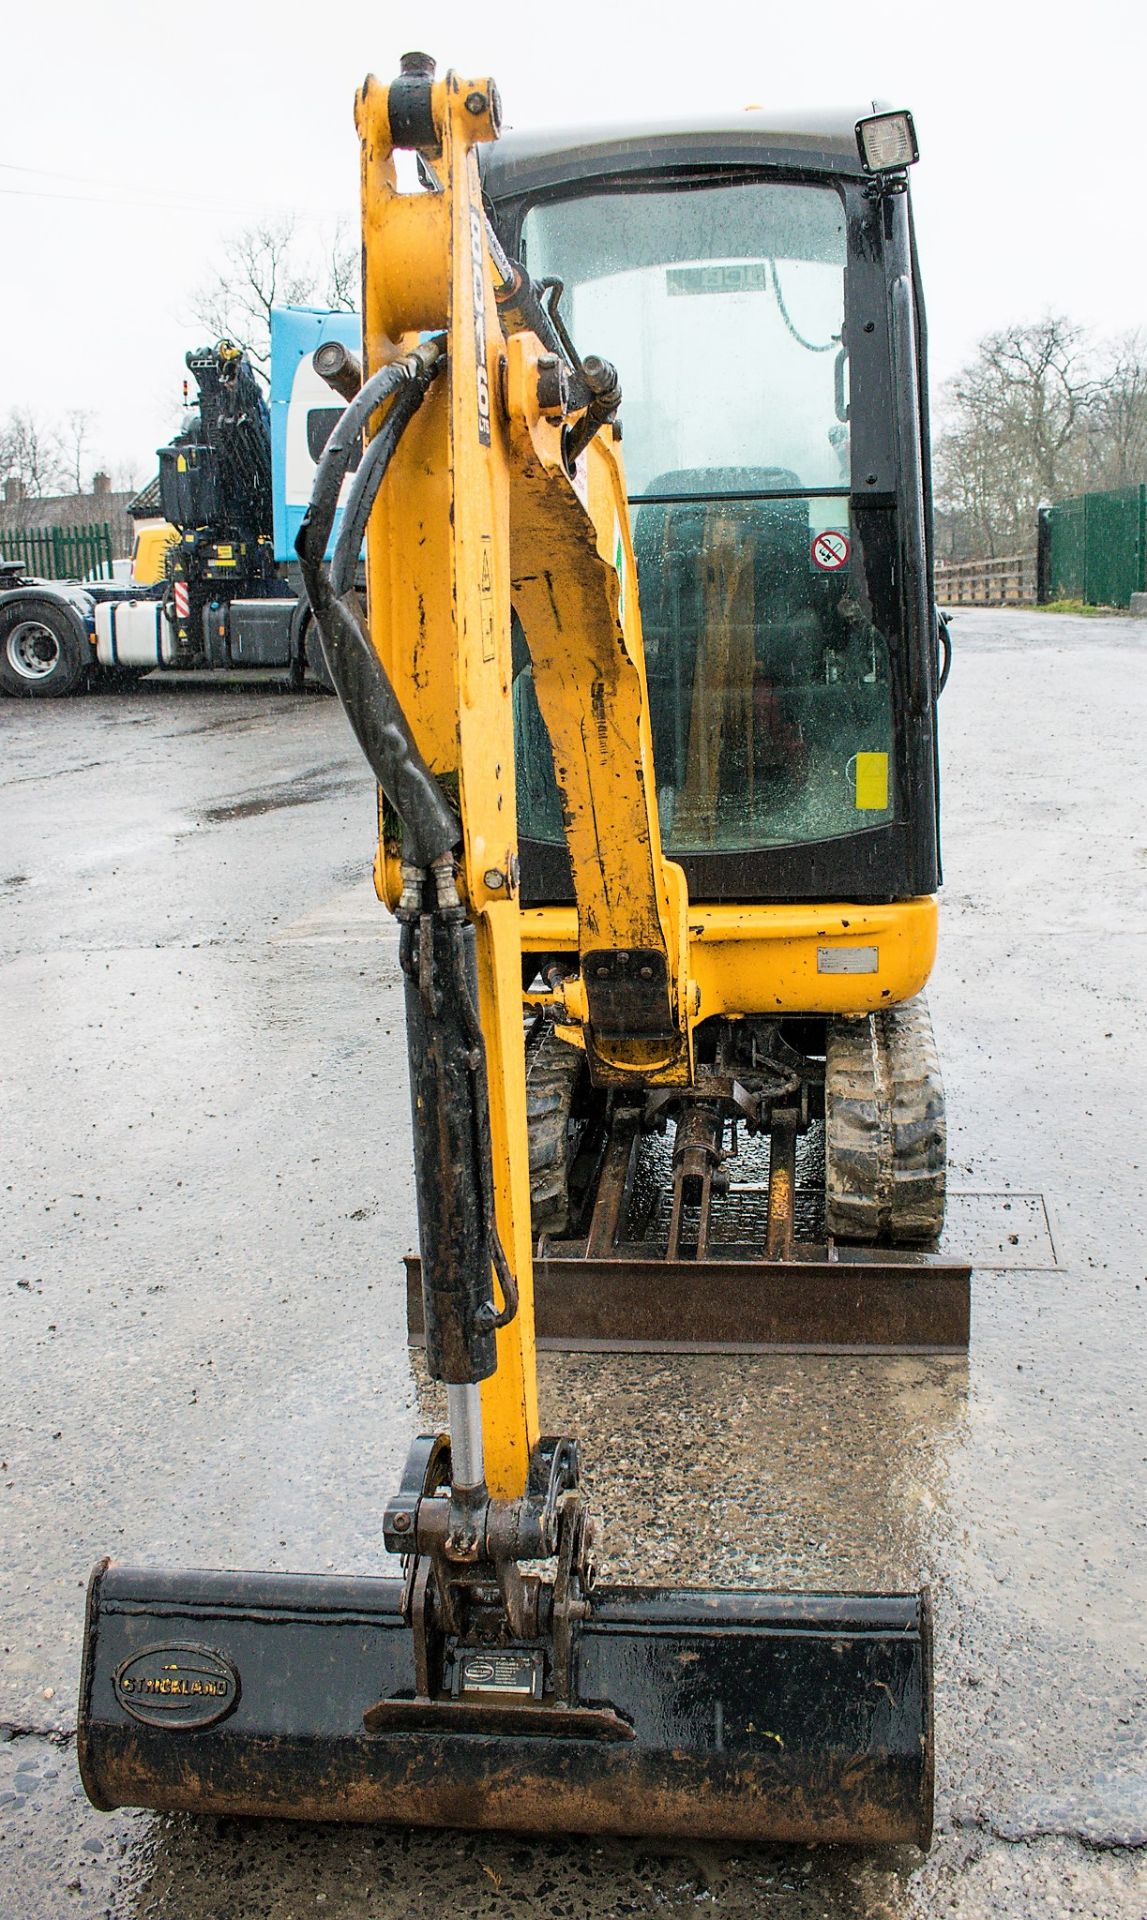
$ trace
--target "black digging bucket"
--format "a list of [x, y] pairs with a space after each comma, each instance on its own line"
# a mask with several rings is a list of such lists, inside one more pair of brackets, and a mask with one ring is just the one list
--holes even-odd
[[401, 1578], [143, 1570], [103, 1562], [89, 1588], [78, 1736], [82, 1783], [95, 1806], [554, 1833], [710, 1838], [748, 1842], [929, 1845], [932, 1815], [931, 1621], [927, 1594], [803, 1594], [599, 1587], [572, 1631], [570, 1698], [561, 1702], [548, 1689], [545, 1644], [445, 1647], [443, 1692], [419, 1698]]

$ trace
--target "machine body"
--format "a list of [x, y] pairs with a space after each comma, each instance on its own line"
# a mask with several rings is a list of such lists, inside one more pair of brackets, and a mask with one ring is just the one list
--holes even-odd
[[[669, 1155], [665, 1242], [649, 1268], [691, 1275], [704, 1302], [730, 1160], [741, 1136], [767, 1146], [760, 1245], [739, 1246], [741, 1263], [791, 1281], [799, 1141], [821, 1124], [827, 1136], [823, 1324], [871, 1312], [882, 1287], [887, 1338], [869, 1344], [960, 1345], [959, 1298], [937, 1338], [935, 1278], [925, 1245], [942, 1206], [942, 1112], [936, 1082], [911, 1073], [930, 1045], [916, 998], [932, 959], [935, 907], [934, 632], [929, 626], [919, 412], [912, 479], [903, 450], [852, 452], [852, 480], [821, 486], [791, 470], [749, 468], [736, 447], [748, 367], [719, 324], [711, 334], [711, 368], [686, 352], [674, 359], [682, 396], [698, 378], [726, 394], [729, 455], [626, 479], [621, 381], [612, 359], [580, 357], [536, 211], [573, 208], [573, 226], [555, 228], [580, 290], [610, 281], [608, 248], [640, 229], [634, 349], [679, 312], [768, 294], [803, 352], [829, 360], [827, 448], [839, 474], [850, 421], [849, 366], [867, 314], [850, 293], [843, 319], [797, 301], [797, 275], [777, 260], [829, 268], [877, 245], [909, 261], [897, 176], [863, 180], [857, 158], [827, 187], [814, 141], [779, 184], [837, 197], [816, 207], [810, 239], [801, 201], [736, 201], [777, 172], [758, 141], [703, 166], [671, 147], [640, 148], [646, 220], [602, 218], [612, 168], [546, 154], [485, 171], [502, 233], [490, 222], [477, 151], [499, 136], [499, 106], [489, 79], [436, 78], [432, 61], [409, 55], [390, 86], [367, 80], [356, 103], [363, 169], [363, 384], [339, 367], [346, 409], [328, 440], [297, 549], [330, 675], [381, 788], [376, 876], [401, 926], [421, 1257], [415, 1273], [430, 1374], [445, 1385], [449, 1432], [420, 1436], [384, 1510], [380, 1542], [401, 1572], [388, 1580], [241, 1573], [169, 1573], [102, 1565], [92, 1579], [80, 1710], [81, 1769], [96, 1805], [749, 1840], [928, 1843], [933, 1724], [928, 1596], [598, 1587], [595, 1527], [571, 1437], [539, 1431], [535, 1353], [534, 1247], [630, 1260], [642, 1142]], [[876, 1260], [834, 1257], [839, 1223], [896, 1245]], [[733, 194], [695, 223], [656, 209], [658, 195], [687, 207], [695, 172], [703, 192]], [[881, 321], [883, 350], [920, 357], [906, 263], [902, 333]], [[753, 258], [740, 256], [737, 206], [767, 225]], [[419, 156], [421, 190], [403, 191], [396, 148]], [[358, 544], [367, 530], [367, 615], [357, 592]], [[660, 404], [640, 363], [634, 414]], [[874, 380], [879, 359], [855, 349], [855, 381]], [[341, 498], [342, 529], [328, 566], [328, 537]], [[860, 502], [855, 460], [875, 475]]]

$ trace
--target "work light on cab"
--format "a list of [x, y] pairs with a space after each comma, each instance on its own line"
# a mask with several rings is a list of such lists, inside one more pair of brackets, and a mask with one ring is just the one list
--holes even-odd
[[918, 161], [919, 153], [912, 115], [907, 110], [874, 115], [858, 121], [856, 129], [858, 147], [863, 166], [869, 173], [882, 174], [897, 171]]

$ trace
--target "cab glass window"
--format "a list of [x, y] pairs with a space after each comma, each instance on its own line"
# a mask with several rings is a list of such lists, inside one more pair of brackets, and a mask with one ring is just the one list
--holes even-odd
[[720, 486], [782, 485], [817, 488], [847, 484], [847, 361], [844, 345], [845, 214], [840, 196], [830, 187], [756, 182], [667, 192], [622, 192], [540, 203], [526, 214], [522, 248], [533, 279], [554, 276], [564, 281], [563, 314], [580, 351], [602, 353], [621, 371], [627, 479], [633, 495], [710, 485], [718, 469]]
[[[663, 192], [603, 194], [536, 205], [526, 216], [522, 245], [532, 278], [557, 277], [565, 284], [562, 311], [578, 348], [613, 359], [621, 376], [623, 444], [637, 564], [661, 826], [669, 853], [748, 850], [826, 840], [886, 823], [897, 815], [889, 644], [870, 616], [865, 571], [849, 509], [848, 380], [845, 341], [845, 227], [842, 203], [831, 187], [757, 182]], [[560, 842], [561, 811], [528, 661], [528, 634], [518, 647], [515, 692], [520, 828], [525, 837]]]

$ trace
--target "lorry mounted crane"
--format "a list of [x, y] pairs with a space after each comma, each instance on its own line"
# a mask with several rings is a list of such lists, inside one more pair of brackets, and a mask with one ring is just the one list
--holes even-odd
[[[395, 1577], [159, 1571], [101, 1563], [89, 1591], [79, 1723], [80, 1772], [95, 1804], [527, 1830], [928, 1844], [932, 1813], [932, 1694], [928, 1593], [796, 1593], [602, 1586], [574, 1437], [538, 1431], [533, 1247], [537, 1217], [588, 1219], [613, 1268], [596, 1282], [623, 1291], [641, 1147], [664, 1129], [662, 1287], [684, 1276], [702, 1300], [681, 1344], [721, 1313], [707, 1244], [736, 1132], [769, 1141], [762, 1241], [738, 1254], [763, 1298], [793, 1271], [795, 1141], [823, 1128], [828, 1226], [820, 1306], [862, 1347], [896, 1344], [871, 1271], [923, 1341], [916, 1295], [940, 1345], [959, 1346], [967, 1276], [928, 1261], [942, 1211], [943, 1107], [919, 995], [933, 958], [938, 880], [934, 748], [938, 637], [929, 590], [922, 344], [904, 169], [916, 156], [910, 116], [877, 112], [829, 129], [746, 114], [735, 125], [508, 142], [500, 154], [497, 90], [409, 55], [390, 87], [368, 78], [357, 99], [363, 188], [364, 378], [326, 443], [297, 547], [332, 679], [381, 789], [377, 887], [400, 921], [419, 1222], [419, 1308], [429, 1374], [446, 1385], [447, 1431], [418, 1437], [380, 1523]], [[635, 365], [632, 409], [612, 361], [577, 353], [573, 331], [613, 322]], [[529, 1074], [542, 1049], [548, 1114], [547, 1157], [531, 1150]], [[420, 155], [423, 191], [399, 191], [394, 150]], [[785, 339], [826, 374], [771, 366]], [[361, 448], [331, 560], [325, 558], [337, 502]], [[368, 612], [355, 584], [366, 529]], [[741, 1275], [740, 1312], [761, 1313]]]
[[[242, 667], [280, 669], [297, 686], [309, 670], [326, 685], [326, 675], [291, 543], [299, 515], [291, 505], [301, 486], [308, 492], [323, 439], [341, 410], [310, 365], [311, 352], [325, 341], [356, 349], [361, 329], [356, 315], [293, 307], [273, 311], [270, 408], [244, 349], [227, 339], [193, 350], [185, 356], [196, 394], [173, 441], [158, 450], [160, 499], [166, 524], [158, 543], [138, 541], [131, 582], [58, 582], [29, 579], [16, 564], [0, 562], [0, 691], [20, 697], [61, 698], [104, 674], [138, 675], [159, 667], [202, 670]], [[157, 569], [137, 566], [143, 546], [161, 559]]]

